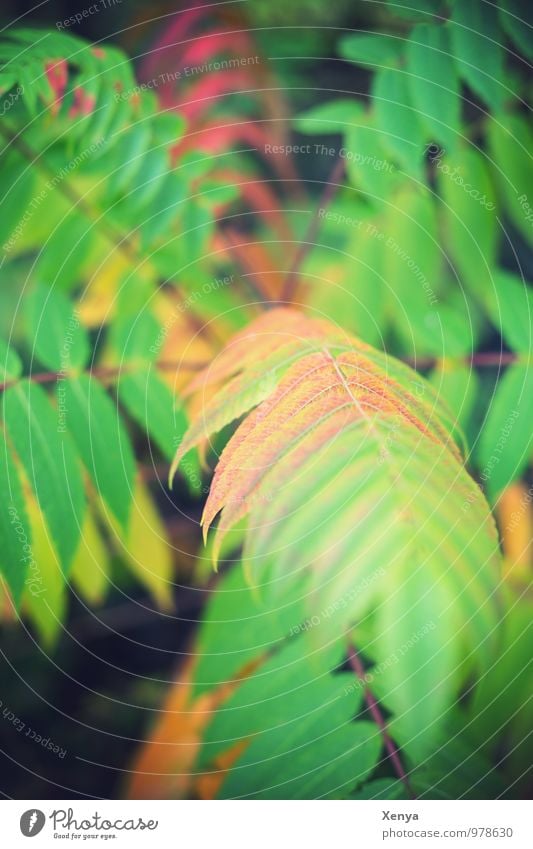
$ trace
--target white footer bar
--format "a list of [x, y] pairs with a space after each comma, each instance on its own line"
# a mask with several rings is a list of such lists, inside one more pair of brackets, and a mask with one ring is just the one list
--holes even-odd
[[530, 807], [527, 802], [503, 801], [418, 801], [408, 802], [356, 801], [264, 801], [195, 802], [187, 801], [5, 801], [0, 802], [0, 844], [8, 848], [22, 846], [35, 848], [68, 845], [127, 847], [148, 846], [185, 848], [278, 849], [299, 845], [309, 849], [323, 849], [335, 845], [348, 849], [383, 847], [404, 847], [469, 849], [488, 846], [500, 849], [531, 849], [533, 842]]

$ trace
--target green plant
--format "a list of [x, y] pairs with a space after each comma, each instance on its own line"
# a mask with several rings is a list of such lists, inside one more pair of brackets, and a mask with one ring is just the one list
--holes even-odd
[[[388, 728], [412, 764], [421, 764], [446, 742], [458, 693], [488, 671], [497, 648], [499, 548], [490, 512], [477, 485], [468, 477], [453, 438], [453, 420], [430, 385], [405, 366], [322, 321], [306, 318], [294, 310], [272, 310], [239, 335], [190, 387], [201, 395], [223, 385], [205, 405], [185, 437], [173, 464], [176, 469], [183, 454], [247, 412], [220, 457], [202, 519], [205, 533], [220, 511], [213, 553], [216, 561], [222, 540], [247, 516], [242, 559], [257, 598], [232, 574], [223, 581], [209, 614], [214, 622], [200, 633], [193, 687], [199, 693], [232, 681], [234, 689], [220, 704], [203, 738], [199, 769], [209, 769], [225, 749], [236, 750], [236, 760], [221, 787], [222, 796], [284, 797], [343, 796], [352, 793], [378, 768], [383, 742], [380, 725], [354, 720], [361, 708], [365, 683], [359, 650], [372, 662], [371, 687], [392, 715]], [[351, 657], [361, 679], [341, 667]]]
[[[338, 50], [358, 81], [370, 79], [367, 102], [344, 94], [298, 116], [294, 126], [313, 161], [332, 163], [331, 178], [313, 214], [301, 189], [290, 206], [276, 184], [296, 172], [284, 154], [283, 108], [271, 96], [271, 79], [259, 97], [261, 73], [192, 81], [184, 95], [167, 76], [157, 95], [136, 82], [130, 60], [118, 49], [43, 30], [9, 30], [0, 45], [2, 155], [0, 331], [1, 451], [0, 570], [5, 586], [5, 610], [28, 619], [50, 649], [68, 616], [68, 585], [94, 605], [132, 572], [163, 610], [172, 611], [179, 552], [193, 530], [208, 463], [216, 465], [202, 520], [207, 544], [197, 555], [222, 565], [191, 646], [192, 661], [174, 688], [150, 744], [140, 749], [138, 776], [160, 776], [160, 795], [307, 798], [495, 797], [519, 794], [527, 761], [528, 572], [513, 534], [529, 518], [531, 442], [531, 293], [521, 269], [531, 243], [531, 165], [525, 56], [531, 58], [520, 2], [457, 2], [383, 3], [371, 31], [343, 35]], [[166, 46], [180, 43], [179, 62], [229, 55], [233, 33], [206, 26], [198, 44], [188, 35], [205, 25], [194, 8], [165, 31], [158, 50], [142, 64], [141, 80], [169, 67]], [[177, 502], [191, 512], [177, 528], [166, 520], [173, 507], [168, 490], [147, 486], [173, 459]], [[243, 88], [251, 122], [234, 115], [234, 92]], [[265, 177], [266, 140], [275, 139], [274, 181]], [[196, 587], [206, 587], [205, 571], [196, 562], [186, 577]], [[271, 133], [253, 121], [265, 111], [276, 127]], [[242, 141], [257, 146], [258, 157], [233, 149]], [[239, 33], [240, 49], [252, 52], [251, 36]], [[154, 792], [134, 783], [129, 793]]]
[[[27, 612], [49, 642], [57, 637], [65, 610], [66, 579], [71, 577], [93, 602], [105, 592], [109, 579], [109, 553], [118, 554], [165, 607], [171, 604], [172, 563], [165, 529], [150, 504], [151, 498], [139, 478], [133, 443], [140, 429], [147, 435], [149, 452], [170, 460], [188, 422], [183, 406], [164, 377], [165, 353], [172, 356], [172, 370], [183, 361], [183, 351], [197, 327], [191, 314], [206, 307], [205, 291], [209, 291], [209, 310], [232, 302], [232, 293], [215, 278], [223, 263], [201, 261], [213, 234], [215, 209], [235, 193], [209, 176], [213, 165], [205, 154], [186, 154], [176, 162], [172, 151], [185, 133], [185, 121], [176, 111], [160, 111], [154, 94], [137, 86], [129, 60], [115, 47], [95, 47], [69, 34], [14, 29], [0, 47], [1, 91], [18, 93], [3, 114], [0, 131], [5, 144], [0, 167], [4, 187], [1, 224], [3, 317], [0, 340], [2, 411], [5, 439], [0, 471], [6, 507], [2, 512], [1, 568], [15, 604]], [[198, 462], [192, 455], [188, 465], [192, 490], [200, 490]], [[146, 552], [131, 553], [132, 539], [144, 535]], [[36, 560], [51, 561], [47, 576], [36, 572]], [[154, 513], [155, 523], [144, 520], [138, 504]], [[34, 538], [49, 544], [41, 558]], [[92, 583], [86, 579], [87, 568], [95, 575]], [[180, 294], [172, 288], [179, 278]], [[195, 187], [203, 179], [201, 196]], [[21, 536], [26, 547], [21, 558]]]

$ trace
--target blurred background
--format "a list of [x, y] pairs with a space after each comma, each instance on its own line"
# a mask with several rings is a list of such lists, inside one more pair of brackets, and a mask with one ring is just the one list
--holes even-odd
[[[350, 59], [350, 46], [338, 47], [348, 33], [389, 32], [401, 41], [413, 28], [413, 15], [385, 3], [260, 0], [201, 5], [185, 19], [179, 12], [191, 3], [102, 0], [94, 6], [52, 1], [35, 5], [4, 0], [0, 13], [1, 27], [28, 26], [69, 32], [103, 46], [118, 46], [132, 59], [138, 84], [166, 75], [155, 94], [161, 107], [186, 114], [190, 134], [175, 153], [179, 157], [199, 148], [219, 169], [212, 186], [232, 188], [241, 173], [250, 178], [242, 196], [212, 200], [217, 229], [209, 236], [219, 253], [208, 271], [182, 276], [182, 290], [197, 307], [202, 333], [184, 338], [179, 322], [165, 343], [164, 358], [208, 362], [231, 334], [257, 313], [248, 303], [263, 297], [284, 298], [290, 261], [308, 232], [310, 221], [343, 147], [353, 152], [340, 175], [357, 190], [338, 191], [329, 208], [334, 217], [312, 235], [318, 246], [303, 258], [295, 296], [370, 342], [418, 366], [451, 404], [457, 423], [465, 431], [470, 461], [480, 481], [505, 416], [502, 412], [479, 443], [502, 371], [524, 347], [522, 336], [516, 343], [512, 330], [532, 303], [527, 281], [532, 279], [531, 225], [516, 198], [524, 193], [533, 204], [530, 161], [521, 167], [510, 200], [500, 173], [517, 159], [496, 136], [487, 143], [490, 106], [482, 92], [467, 85], [459, 133], [482, 151], [492, 144], [489, 166], [461, 158], [461, 150], [452, 151], [467, 180], [482, 188], [473, 200], [438, 165], [447, 141], [425, 134], [416, 156], [395, 144], [380, 152], [378, 142], [364, 136], [380, 122], [402, 131], [409, 118], [392, 110], [384, 116], [370, 103], [374, 73], [387, 57]], [[208, 474], [188, 482], [181, 477], [171, 496], [165, 484], [171, 449], [153, 453], [142, 427], [132, 421], [128, 426], [139, 470], [141, 512], [151, 520], [129, 543], [137, 566], [122, 552], [105, 551], [106, 578], [96, 589], [80, 568], [63, 601], [64, 622], [51, 633], [30, 619], [15, 624], [6, 613], [1, 635], [1, 792], [7, 797], [40, 799], [124, 796], [140, 748], [191, 649], [196, 624], [214, 580], [208, 553], [202, 553], [199, 524]], [[521, 521], [506, 534], [506, 568], [521, 591], [530, 575], [531, 504], [523, 502], [531, 484], [530, 410], [522, 382], [520, 443], [500, 465], [513, 470], [485, 481], [501, 528], [518, 508]], [[514, 48], [506, 54], [506, 91], [515, 94], [501, 106], [520, 121], [527, 114], [532, 81], [523, 56]], [[80, 303], [81, 319], [94, 341], [110, 298], [105, 279]], [[395, 246], [384, 269], [373, 240], [337, 226], [340, 215], [375, 224]], [[426, 174], [468, 231], [444, 211], [431, 209], [432, 197], [414, 195], [398, 175], [417, 181]], [[240, 275], [238, 287], [215, 287], [217, 295], [198, 299], [199, 288], [232, 273]], [[363, 114], [371, 116], [348, 141], [343, 124]], [[15, 295], [4, 292], [0, 305], [6, 317], [16, 312]], [[397, 221], [399, 207], [417, 224], [424, 220], [423, 234]], [[166, 585], [141, 574], [159, 562]], [[502, 316], [502, 287], [512, 290], [510, 313]], [[498, 204], [498, 225], [484, 217], [489, 204]], [[413, 296], [413, 273], [421, 280], [426, 297]], [[216, 63], [233, 58], [239, 60], [222, 76]], [[326, 146], [328, 152], [308, 154], [307, 145]], [[174, 306], [175, 291], [168, 286], [162, 292]], [[23, 257], [10, 273], [24, 275]], [[397, 282], [385, 295], [382, 280]], [[457, 358], [457, 368], [447, 366], [446, 357]], [[211, 319], [223, 310], [225, 318], [218, 324]], [[171, 369], [167, 386], [176, 389]], [[287, 155], [284, 144], [300, 148]]]

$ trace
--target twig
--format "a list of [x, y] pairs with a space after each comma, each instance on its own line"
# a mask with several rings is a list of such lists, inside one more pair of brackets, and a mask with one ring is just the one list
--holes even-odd
[[501, 352], [478, 352], [469, 357], [459, 357], [461, 358], [447, 357], [442, 358], [434, 357], [405, 358], [399, 357], [402, 361], [415, 368], [423, 368], [430, 367], [439, 363], [456, 362], [475, 367], [500, 367], [509, 365], [520, 360], [521, 356], [511, 352], [499, 351]]
[[[84, 373], [99, 379], [112, 379], [121, 375], [135, 373], [139, 368], [138, 363], [119, 366], [97, 366]], [[199, 371], [205, 367], [206, 363], [182, 360], [178, 361], [170, 361], [162, 360], [154, 363], [155, 368], [162, 371], [172, 371], [178, 369], [185, 371]], [[51, 383], [77, 376], [79, 372], [57, 371], [30, 374], [25, 378], [34, 383], [43, 384]], [[4, 391], [12, 386], [16, 385], [22, 378], [16, 378], [0, 383], [0, 392]]]
[[[267, 306], [271, 298], [268, 292], [261, 282], [261, 278], [255, 270], [247, 261], [245, 257], [239, 256], [236, 261], [242, 266], [245, 273], [242, 276], [251, 290], [253, 295], [262, 303]], [[227, 229], [219, 233], [220, 238], [226, 246], [229, 252], [235, 256], [235, 251], [240, 245], [233, 230]]]
[[378, 704], [374, 696], [365, 681], [365, 669], [354, 647], [350, 645], [348, 659], [350, 665], [362, 683], [364, 683], [364, 691], [365, 699], [370, 713], [373, 719], [379, 728], [382, 736], [385, 748], [398, 777], [402, 782], [412, 798], [416, 798], [407, 775], [401, 761], [397, 747], [387, 731], [387, 726]]
[[344, 174], [345, 163], [343, 159], [339, 159], [334, 166], [321, 196], [317, 207], [303, 239], [297, 251], [290, 269], [285, 280], [281, 296], [281, 301], [287, 303], [291, 302], [296, 291], [298, 274], [304, 259], [309, 251], [314, 245], [320, 224], [319, 212], [329, 206]]
[[[464, 364], [476, 367], [499, 367], [511, 364], [520, 360], [520, 356], [510, 352], [481, 352], [467, 358], [445, 358], [441, 359], [432, 357], [414, 359], [410, 358], [397, 358], [408, 364], [421, 368], [431, 367], [439, 362]], [[112, 379], [118, 375], [135, 373], [138, 368], [138, 364], [127, 364], [120, 366], [96, 366], [85, 373], [100, 379]], [[155, 368], [162, 371], [172, 371], [176, 369], [193, 372], [202, 370], [207, 363], [193, 361], [181, 360], [177, 361], [169, 360], [162, 360], [154, 363]], [[25, 377], [32, 382], [42, 384], [50, 383], [70, 377], [74, 377], [78, 373], [58, 372], [47, 372], [31, 374]], [[21, 378], [15, 378], [0, 383], [0, 393], [18, 383]]]

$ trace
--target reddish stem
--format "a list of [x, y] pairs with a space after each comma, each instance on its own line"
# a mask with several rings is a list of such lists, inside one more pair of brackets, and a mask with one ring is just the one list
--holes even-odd
[[[516, 355], [510, 352], [481, 352], [469, 358], [459, 358], [456, 360], [472, 366], [485, 367], [499, 367], [511, 364], [519, 359]], [[206, 363], [182, 360], [178, 361], [168, 361], [162, 360], [154, 364], [156, 368], [162, 371], [171, 371], [178, 368], [184, 371], [199, 371], [205, 367]], [[88, 371], [90, 375], [100, 379], [111, 378], [134, 371], [139, 367], [125, 365], [123, 366], [98, 366]], [[70, 377], [67, 372], [52, 372], [35, 373], [28, 376], [29, 380], [35, 383], [44, 384], [54, 382], [60, 379]], [[410, 365], [420, 367], [429, 367], [438, 363], [438, 358], [419, 358], [415, 360], [408, 358], [398, 358]], [[0, 393], [19, 382], [19, 378], [0, 382]]]
[[388, 732], [386, 722], [380, 710], [378, 703], [365, 680], [365, 669], [354, 647], [350, 645], [348, 659], [350, 665], [360, 680], [364, 685], [364, 690], [365, 700], [371, 715], [380, 730], [386, 751], [397, 775], [404, 785], [412, 798], [416, 798], [410, 784], [409, 779], [402, 764], [397, 747]]
[[[138, 369], [138, 365], [126, 365], [120, 366], [97, 366], [86, 373], [99, 379], [113, 378], [120, 375], [133, 373]], [[172, 371], [178, 368], [187, 371], [199, 371], [205, 367], [205, 363], [182, 360], [178, 361], [169, 361], [161, 360], [154, 364], [156, 368], [162, 371]], [[55, 382], [61, 379], [67, 379], [73, 376], [67, 372], [58, 371], [60, 372], [48, 371], [50, 372], [36, 373], [27, 376], [27, 379], [34, 383], [43, 384]], [[21, 378], [15, 378], [0, 383], [0, 392], [1, 392], [18, 383]]]

